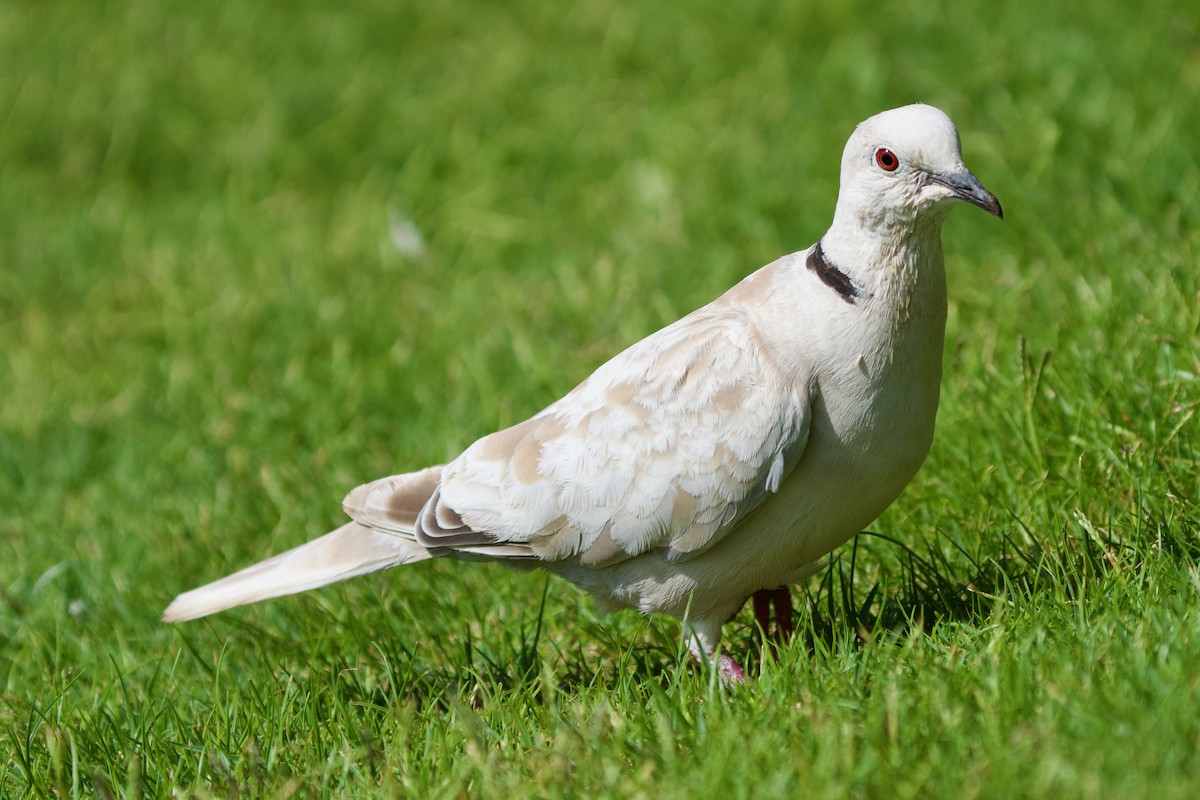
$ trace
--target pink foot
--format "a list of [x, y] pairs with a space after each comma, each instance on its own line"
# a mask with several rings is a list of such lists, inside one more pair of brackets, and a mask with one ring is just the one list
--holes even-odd
[[723, 682], [727, 684], [741, 684], [746, 682], [747, 678], [744, 670], [733, 658], [729, 653], [723, 651], [718, 658], [717, 663], [718, 672]]
[[688, 647], [691, 655], [698, 662], [711, 664], [716, 670], [724, 685], [743, 684], [747, 679], [745, 671], [727, 651], [721, 650], [718, 655], [720, 624], [690, 625], [686, 634]]

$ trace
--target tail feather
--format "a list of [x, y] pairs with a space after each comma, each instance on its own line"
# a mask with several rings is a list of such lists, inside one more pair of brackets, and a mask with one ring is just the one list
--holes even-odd
[[199, 618], [241, 605], [304, 591], [390, 567], [429, 559], [436, 555], [408, 537], [377, 531], [353, 521], [320, 538], [268, 559], [234, 574], [178, 596], [164, 611], [163, 621], [176, 622]]

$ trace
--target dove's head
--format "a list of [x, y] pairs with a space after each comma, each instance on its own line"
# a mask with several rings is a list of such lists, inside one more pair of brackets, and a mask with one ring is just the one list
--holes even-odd
[[958, 201], [969, 202], [1002, 219], [1002, 210], [998, 200], [964, 167], [957, 128], [945, 113], [930, 105], [914, 104], [882, 112], [861, 123], [850, 138], [844, 151], [841, 170], [841, 184], [836, 217], [864, 226], [890, 228], [914, 226], [923, 219], [939, 220], [948, 206]]

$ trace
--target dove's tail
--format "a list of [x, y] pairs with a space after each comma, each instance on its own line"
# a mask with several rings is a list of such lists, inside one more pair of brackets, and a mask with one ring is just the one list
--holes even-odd
[[382, 532], [351, 522], [320, 538], [268, 559], [234, 574], [178, 596], [164, 611], [163, 621], [176, 622], [199, 618], [241, 605], [304, 591], [390, 567], [429, 559], [436, 555], [408, 537]]

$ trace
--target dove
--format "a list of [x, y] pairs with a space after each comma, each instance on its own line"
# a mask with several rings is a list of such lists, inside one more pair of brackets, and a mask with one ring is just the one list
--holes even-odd
[[771, 601], [791, 603], [780, 590], [814, 573], [826, 555], [861, 531], [897, 498], [919, 469], [932, 443], [939, 400], [947, 300], [941, 229], [950, 207], [964, 201], [1003, 219], [1001, 204], [963, 164], [958, 130], [944, 111], [918, 103], [882, 112], [857, 125], [843, 152], [838, 196], [830, 228], [816, 243], [754, 272], [709, 304], [627, 348], [534, 417], [477, 440], [449, 463], [369, 482], [351, 491], [342, 506], [350, 521], [327, 535], [177, 597], [164, 612], [164, 621], [179, 622], [388, 568], [444, 557], [545, 569], [584, 589], [604, 611], [626, 608], [676, 617], [691, 654], [714, 665], [728, 682], [744, 681], [745, 671], [720, 645], [721, 629], [753, 595], [759, 616]]

